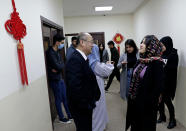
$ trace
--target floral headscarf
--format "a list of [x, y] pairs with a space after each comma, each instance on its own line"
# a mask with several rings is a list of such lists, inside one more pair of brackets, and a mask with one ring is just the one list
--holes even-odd
[[145, 39], [144, 43], [146, 46], [146, 52], [142, 54], [140, 54], [140, 58], [137, 63], [138, 63], [138, 65], [134, 71], [130, 86], [129, 92], [129, 96], [133, 99], [135, 99], [138, 92], [138, 88], [141, 80], [140, 75], [143, 70], [144, 70], [145, 66], [147, 66], [147, 63], [149, 63], [155, 60], [157, 60], [162, 61], [161, 57], [163, 49], [163, 44], [153, 35], [149, 35], [144, 38]]

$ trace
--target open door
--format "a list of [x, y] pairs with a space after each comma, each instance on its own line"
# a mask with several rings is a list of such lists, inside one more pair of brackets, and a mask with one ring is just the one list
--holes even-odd
[[[94, 40], [94, 43], [97, 44], [97, 45], [102, 43], [105, 44], [105, 33], [103, 32], [89, 32], [92, 36]], [[76, 36], [78, 35], [78, 33], [73, 33], [71, 34], [65, 34], [65, 36], [71, 36], [69, 37]]]
[[[60, 34], [63, 36], [63, 28], [60, 26], [54, 23], [43, 17], [41, 17], [41, 23], [43, 39], [43, 44], [45, 60], [46, 70], [47, 78], [47, 82], [48, 84], [48, 79], [47, 66], [46, 51], [47, 51], [49, 47], [53, 45], [53, 36], [59, 33]], [[53, 93], [52, 88], [49, 87], [49, 83], [48, 86], [48, 90], [50, 106], [51, 116], [52, 124], [56, 118], [57, 114], [55, 103], [55, 98]], [[65, 60], [65, 50], [63, 47], [63, 50], [59, 51], [62, 53], [60, 53], [63, 60], [64, 62]], [[62, 76], [64, 79], [64, 72], [63, 70]]]

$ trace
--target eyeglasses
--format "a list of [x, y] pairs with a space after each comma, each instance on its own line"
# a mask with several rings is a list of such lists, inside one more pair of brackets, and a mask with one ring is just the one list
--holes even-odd
[[90, 41], [86, 40], [82, 40], [88, 42], [92, 44], [95, 42], [92, 40]]

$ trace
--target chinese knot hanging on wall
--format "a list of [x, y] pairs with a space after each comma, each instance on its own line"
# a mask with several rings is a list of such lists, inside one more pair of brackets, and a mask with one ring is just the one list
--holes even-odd
[[20, 19], [19, 14], [16, 10], [16, 8], [14, 0], [12, 0], [13, 12], [11, 14], [11, 20], [10, 18], [7, 22], [6, 20], [5, 27], [6, 31], [12, 35], [13, 35], [14, 39], [18, 41], [17, 47], [18, 57], [19, 64], [21, 77], [22, 84], [25, 85], [25, 84], [28, 85], [28, 81], [26, 65], [25, 60], [24, 51], [24, 47], [21, 41], [21, 39], [25, 37], [26, 35], [26, 26], [24, 25], [22, 20]]

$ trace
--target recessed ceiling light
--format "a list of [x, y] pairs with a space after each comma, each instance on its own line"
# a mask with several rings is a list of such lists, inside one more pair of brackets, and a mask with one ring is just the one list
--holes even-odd
[[95, 7], [95, 11], [111, 11], [113, 7], [111, 6], [106, 6], [102, 7]]

